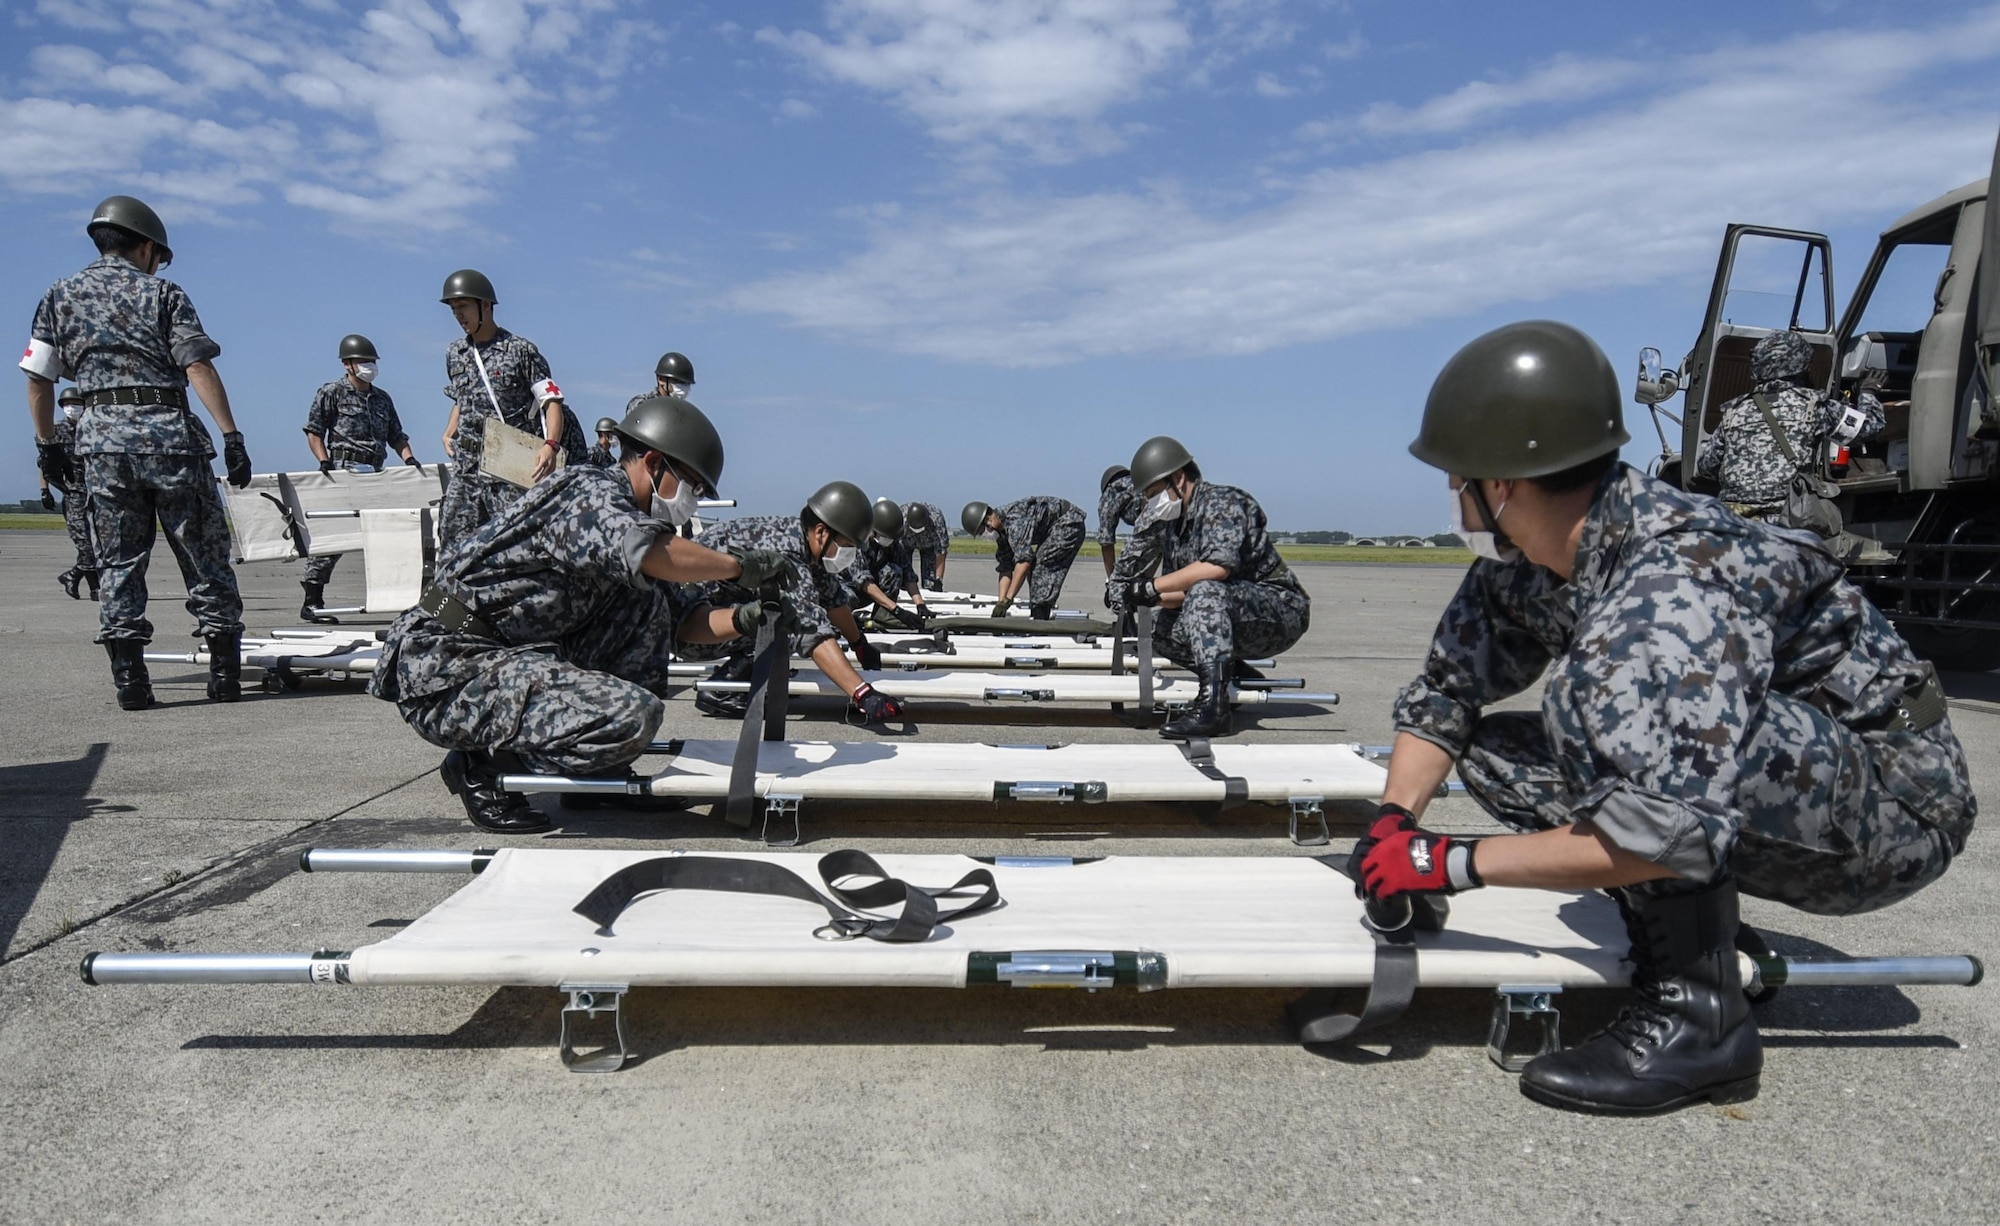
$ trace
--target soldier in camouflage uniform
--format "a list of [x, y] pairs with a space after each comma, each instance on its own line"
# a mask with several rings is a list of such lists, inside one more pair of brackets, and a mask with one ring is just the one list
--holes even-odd
[[[846, 577], [858, 562], [859, 543], [873, 528], [873, 510], [864, 492], [850, 482], [834, 481], [815, 492], [797, 517], [746, 517], [720, 522], [703, 530], [702, 543], [726, 550], [760, 549], [785, 557], [795, 565], [795, 575], [785, 593], [792, 657], [807, 657], [851, 698], [851, 712], [874, 724], [900, 718], [904, 712], [899, 702], [876, 691], [849, 662], [840, 642], [845, 637], [864, 669], [880, 670], [881, 653], [868, 642], [849, 610], [854, 598]], [[753, 660], [748, 643], [733, 644], [712, 679], [743, 682], [750, 677]], [[742, 694], [703, 692], [696, 699], [697, 708], [720, 717], [742, 718], [748, 702]], [[720, 604], [738, 596], [736, 585], [724, 583], [706, 588], [702, 597]], [[691, 645], [681, 653], [691, 659], [713, 659], [726, 653]]]
[[926, 502], [913, 501], [903, 504], [905, 547], [918, 562], [919, 584], [923, 589], [945, 591], [944, 574], [950, 547], [950, 535], [947, 523], [940, 508]]
[[450, 750], [441, 772], [476, 826], [524, 834], [549, 825], [521, 796], [499, 788], [498, 776], [518, 761], [539, 771], [592, 775], [622, 770], [646, 750], [663, 717], [670, 643], [676, 636], [696, 644], [723, 641], [753, 631], [766, 612], [754, 596], [734, 606], [712, 606], [690, 583], [734, 577], [755, 589], [786, 578], [791, 566], [776, 555], [748, 552], [735, 557], [675, 536], [676, 520], [689, 513], [697, 489], [713, 489], [723, 467], [721, 442], [703, 414], [685, 401], [648, 400], [621, 421], [622, 467], [615, 471], [581, 464], [535, 484], [440, 562], [436, 583], [390, 627], [368, 692], [391, 702], [424, 740]]
[[589, 451], [579, 423], [566, 404], [545, 360], [533, 343], [496, 325], [492, 314], [498, 299], [489, 279], [475, 270], [457, 270], [446, 279], [441, 296], [466, 334], [448, 347], [446, 362], [448, 382], [445, 391], [453, 406], [444, 437], [454, 467], [441, 509], [439, 531], [441, 547], [448, 548], [494, 517], [522, 492], [517, 486], [482, 473], [483, 423], [491, 416], [544, 440], [534, 475], [537, 482], [555, 470], [559, 457], [571, 464], [583, 463]]
[[[73, 384], [62, 392], [59, 402], [61, 412], [55, 424], [55, 441], [69, 459], [72, 479], [68, 485], [57, 487], [63, 495], [62, 509], [68, 536], [75, 550], [75, 565], [58, 576], [58, 580], [71, 599], [81, 599], [81, 588], [87, 586], [92, 602], [100, 599], [95, 550], [91, 540], [86, 495], [81, 482], [73, 477], [81, 471], [81, 464], [75, 455], [76, 426], [82, 415], [85, 397]], [[43, 494], [45, 507], [50, 502], [48, 481], [44, 476]]]
[[1238, 488], [1205, 482], [1194, 459], [1178, 441], [1163, 436], [1146, 441], [1136, 454], [1128, 477], [1142, 501], [1134, 545], [1119, 560], [1107, 584], [1106, 605], [1120, 612], [1140, 606], [1159, 606], [1155, 642], [1164, 655], [1196, 673], [1202, 685], [1189, 712], [1163, 726], [1160, 734], [1171, 739], [1225, 735], [1231, 730], [1230, 691], [1245, 659], [1279, 654], [1295, 645], [1308, 629], [1311, 601], [1268, 537], [1264, 513], [1254, 498]]
[[[1719, 427], [1704, 443], [1697, 460], [1696, 478], [1719, 483], [1721, 497], [1738, 515], [1770, 521], [1782, 509], [1793, 476], [1802, 469], [1816, 472], [1825, 440], [1843, 445], [1879, 434], [1885, 423], [1884, 407], [1871, 390], [1860, 390], [1853, 405], [1799, 384], [1812, 356], [1810, 342], [1794, 331], [1766, 335], [1754, 345], [1751, 357], [1753, 392], [1728, 400], [1722, 407]], [[1794, 458], [1786, 458], [1785, 448], [1771, 433], [1760, 400], [1783, 430]]]
[[641, 401], [652, 396], [686, 397], [695, 381], [691, 362], [685, 355], [670, 351], [661, 356], [656, 365], [656, 384], [653, 391], [635, 396], [628, 402], [628, 411]]
[[[1637, 1001], [1595, 1037], [1529, 1064], [1521, 1088], [1537, 1101], [1577, 1110], [1638, 1113], [1754, 1096], [1763, 1060], [1736, 959], [1737, 889], [1823, 915], [1863, 912], [1903, 899], [1941, 875], [1969, 836], [1977, 809], [1936, 677], [1853, 586], [1819, 540], [1745, 520], [1617, 462], [1625, 434], [1616, 375], [1590, 338], [1564, 325], [1539, 320], [1498, 329], [1463, 348], [1436, 380], [1412, 453], [1451, 474], [1453, 506], [1477, 560], [1444, 614], [1423, 671], [1400, 695], [1384, 807], [1351, 861], [1378, 923], [1395, 923], [1399, 896], [1494, 886], [1607, 889], [1628, 918]], [[1415, 823], [1455, 761], [1469, 794], [1515, 834], [1479, 840], [1433, 834]], [[1488, 713], [1486, 708], [1547, 678], [1539, 713]]]
[[[597, 442], [590, 450], [584, 462], [594, 467], [607, 468], [617, 467], [615, 434], [617, 423], [615, 419], [603, 416], [597, 422], [595, 427]], [[646, 398], [638, 397], [628, 407], [628, 412]]]
[[1098, 506], [1099, 526], [1097, 537], [1107, 580], [1113, 575], [1117, 554], [1117, 536], [1120, 523], [1135, 527], [1146, 499], [1134, 486], [1129, 468], [1124, 465], [1115, 465], [1106, 469], [1100, 479], [1100, 498]]
[[[185, 290], [153, 274], [173, 258], [164, 226], [150, 207], [132, 197], [112, 196], [99, 204], [86, 228], [101, 256], [79, 273], [56, 282], [37, 305], [23, 359], [40, 461], [52, 484], [83, 487], [91, 517], [102, 595], [100, 627], [121, 709], [142, 710], [154, 702], [143, 653], [152, 636], [145, 579], [157, 527], [163, 526], [188, 590], [187, 604], [210, 651], [209, 698], [228, 703], [240, 699], [241, 602], [232, 568], [226, 517], [209, 463], [216, 453], [210, 435], [190, 411], [187, 390], [191, 383], [223, 433], [228, 480], [239, 489], [250, 482], [252, 467], [213, 361], [221, 349], [206, 333]], [[72, 376], [85, 397], [85, 411], [77, 426], [75, 453], [84, 471], [73, 475], [55, 438], [55, 380]]]
[[[315, 394], [303, 430], [322, 473], [337, 471], [381, 472], [392, 448], [408, 466], [419, 466], [389, 393], [375, 386], [380, 358], [370, 340], [359, 334], [349, 334], [339, 344], [339, 358], [345, 370], [344, 377], [321, 386]], [[308, 557], [303, 568], [301, 617], [313, 623], [337, 624], [337, 619], [321, 614], [325, 589], [340, 558], [335, 554]]]
[[1032, 616], [1043, 620], [1051, 616], [1070, 568], [1081, 547], [1087, 526], [1083, 511], [1063, 498], [1043, 495], [1026, 497], [996, 509], [983, 502], [968, 503], [962, 512], [962, 525], [974, 537], [993, 531], [996, 542], [997, 601], [991, 615], [1006, 617], [1014, 600], [1026, 589]]
[[[873, 528], [861, 545], [859, 564], [849, 572], [857, 592], [853, 608], [865, 601], [884, 611], [887, 617], [911, 630], [922, 631], [929, 617], [916, 569], [905, 535], [903, 508], [889, 498], [876, 499], [873, 510]], [[911, 598], [907, 606], [897, 600], [898, 592]]]

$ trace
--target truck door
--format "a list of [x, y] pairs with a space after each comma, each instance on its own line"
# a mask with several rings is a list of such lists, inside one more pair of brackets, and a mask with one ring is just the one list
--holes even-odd
[[1691, 483], [1703, 444], [1719, 425], [1722, 404], [1751, 390], [1750, 351], [1760, 338], [1787, 329], [1798, 331], [1811, 343], [1810, 383], [1824, 389], [1831, 388], [1835, 368], [1834, 315], [1830, 242], [1823, 234], [1732, 223], [1726, 229], [1701, 333], [1683, 365], [1685, 392], [1682, 450], [1683, 484]]

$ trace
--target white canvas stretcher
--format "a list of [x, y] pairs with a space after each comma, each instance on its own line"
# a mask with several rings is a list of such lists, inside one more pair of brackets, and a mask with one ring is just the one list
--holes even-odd
[[[643, 862], [698, 857], [776, 865], [820, 893], [821, 858], [797, 853], [508, 849], [495, 852], [314, 850], [300, 858], [308, 871], [473, 872], [474, 879], [392, 937], [357, 949], [296, 954], [91, 953], [79, 968], [87, 984], [283, 983], [367, 986], [464, 985], [556, 988], [571, 993], [563, 1018], [562, 1058], [579, 1071], [614, 1071], [627, 1058], [621, 1017], [615, 1052], [593, 1063], [572, 1052], [570, 1025], [617, 1008], [633, 987], [1112, 987], [1221, 989], [1347, 987], [1377, 983], [1381, 948], [1347, 879], [1326, 864], [1306, 856], [1029, 858], [881, 854], [876, 860], [888, 876], [939, 888], [987, 870], [1003, 903], [936, 928], [925, 940], [897, 943], [857, 938], [810, 900], [769, 894], [667, 889], [638, 893], [602, 927], [575, 908], [613, 874]], [[1497, 989], [1492, 1054], [1501, 1061], [1509, 1016], [1554, 1013], [1550, 1000], [1563, 990], [1617, 986], [1629, 981], [1628, 938], [1616, 906], [1602, 894], [1495, 888], [1457, 896], [1442, 930], [1408, 933], [1399, 970], [1418, 986]], [[1764, 976], [1791, 983], [1975, 983], [1982, 974], [1976, 958], [1746, 959], [1746, 984]]]
[[[1072, 672], [1012, 674], [1006, 673], [883, 670], [862, 672], [863, 678], [884, 694], [911, 701], [1016, 702], [1043, 704], [1131, 704], [1141, 702], [1141, 679], [1133, 675], [1103, 675]], [[1231, 688], [1230, 702], [1240, 705], [1260, 705], [1274, 702], [1337, 704], [1338, 694], [1302, 692], [1291, 688], [1292, 682], [1243, 682]], [[799, 669], [790, 677], [789, 696], [845, 698], [847, 692], [816, 669]], [[1193, 703], [1200, 683], [1190, 676], [1153, 678], [1153, 702], [1169, 706]], [[749, 682], [700, 681], [696, 688], [720, 692], [746, 692]]]
[[223, 485], [235, 562], [284, 560], [352, 552], [367, 547], [360, 517], [329, 513], [377, 510], [410, 511], [434, 506], [442, 498], [443, 468], [438, 465], [414, 466], [398, 465], [377, 473], [342, 472], [256, 473], [244, 489]]

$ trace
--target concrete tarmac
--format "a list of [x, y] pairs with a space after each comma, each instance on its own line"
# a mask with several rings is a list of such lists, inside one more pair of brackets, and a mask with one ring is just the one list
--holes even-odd
[[[295, 858], [307, 846], [473, 847], [499, 844], [738, 850], [744, 842], [706, 812], [652, 816], [556, 809], [557, 832], [508, 840], [473, 830], [435, 775], [440, 755], [355, 684], [322, 683], [225, 707], [205, 701], [200, 669], [154, 666], [163, 709], [117, 710], [91, 604], [68, 601], [54, 582], [68, 548], [60, 533], [0, 532], [0, 657], [6, 734], [0, 741], [0, 1222], [582, 1221], [833, 1222], [941, 1217], [956, 1222], [1278, 1221], [1651, 1222], [1995, 1220], [2000, 1020], [1989, 987], [1789, 991], [1758, 1011], [1768, 1053], [1762, 1095], [1751, 1103], [1639, 1120], [1576, 1117], [1536, 1107], [1484, 1055], [1489, 995], [1428, 990], [1378, 1043], [1330, 1055], [1302, 1051], [1285, 1029], [1282, 992], [1159, 992], [637, 990], [627, 1000], [636, 1060], [614, 1077], [571, 1076], [557, 1061], [555, 991], [474, 988], [84, 987], [75, 969], [86, 950], [308, 951], [381, 941], [460, 884], [446, 876], [300, 875]], [[807, 849], [1050, 854], [1308, 855], [1286, 841], [1283, 810], [1251, 806], [1218, 816], [1171, 806], [822, 806], [805, 810]], [[1312, 632], [1276, 671], [1343, 695], [1339, 708], [1255, 708], [1247, 739], [1387, 742], [1390, 699], [1416, 670], [1457, 569], [1391, 565], [1300, 567], [1314, 600]], [[1901, 906], [1835, 920], [1748, 900], [1744, 910], [1783, 953], [2000, 953], [1995, 853], [1982, 833], [1943, 881]], [[1153, 737], [1096, 713], [921, 710], [926, 740], [1143, 741]], [[1949, 676], [1954, 718], [1983, 798], [2000, 794], [2000, 674]], [[296, 566], [241, 567], [252, 632], [298, 624]], [[164, 545], [153, 569], [158, 647], [190, 641], [181, 588]], [[794, 739], [868, 738], [829, 704], [793, 703]], [[1580, 1037], [1616, 1008], [1616, 993], [1569, 993], [1564, 1032]], [[1469, 800], [1439, 801], [1426, 824], [1469, 834], [1496, 829]], [[662, 736], [733, 736], [677, 697]], [[1074, 569], [1065, 603], [1097, 609], [1099, 565], [1089, 549]], [[1358, 835], [1371, 806], [1335, 807], [1336, 848]], [[990, 561], [955, 560], [953, 586], [990, 588]], [[332, 603], [358, 601], [360, 566], [350, 559], [334, 579]]]

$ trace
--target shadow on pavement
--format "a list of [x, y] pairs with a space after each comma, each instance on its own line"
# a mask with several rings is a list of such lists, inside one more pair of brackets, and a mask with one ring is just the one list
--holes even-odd
[[131, 812], [131, 806], [107, 804], [89, 795], [108, 752], [108, 743], [95, 743], [77, 759], [0, 767], [0, 822], [6, 822], [4, 859], [0, 859], [0, 951], [7, 949], [36, 898], [58, 854], [71, 825], [97, 815]]

